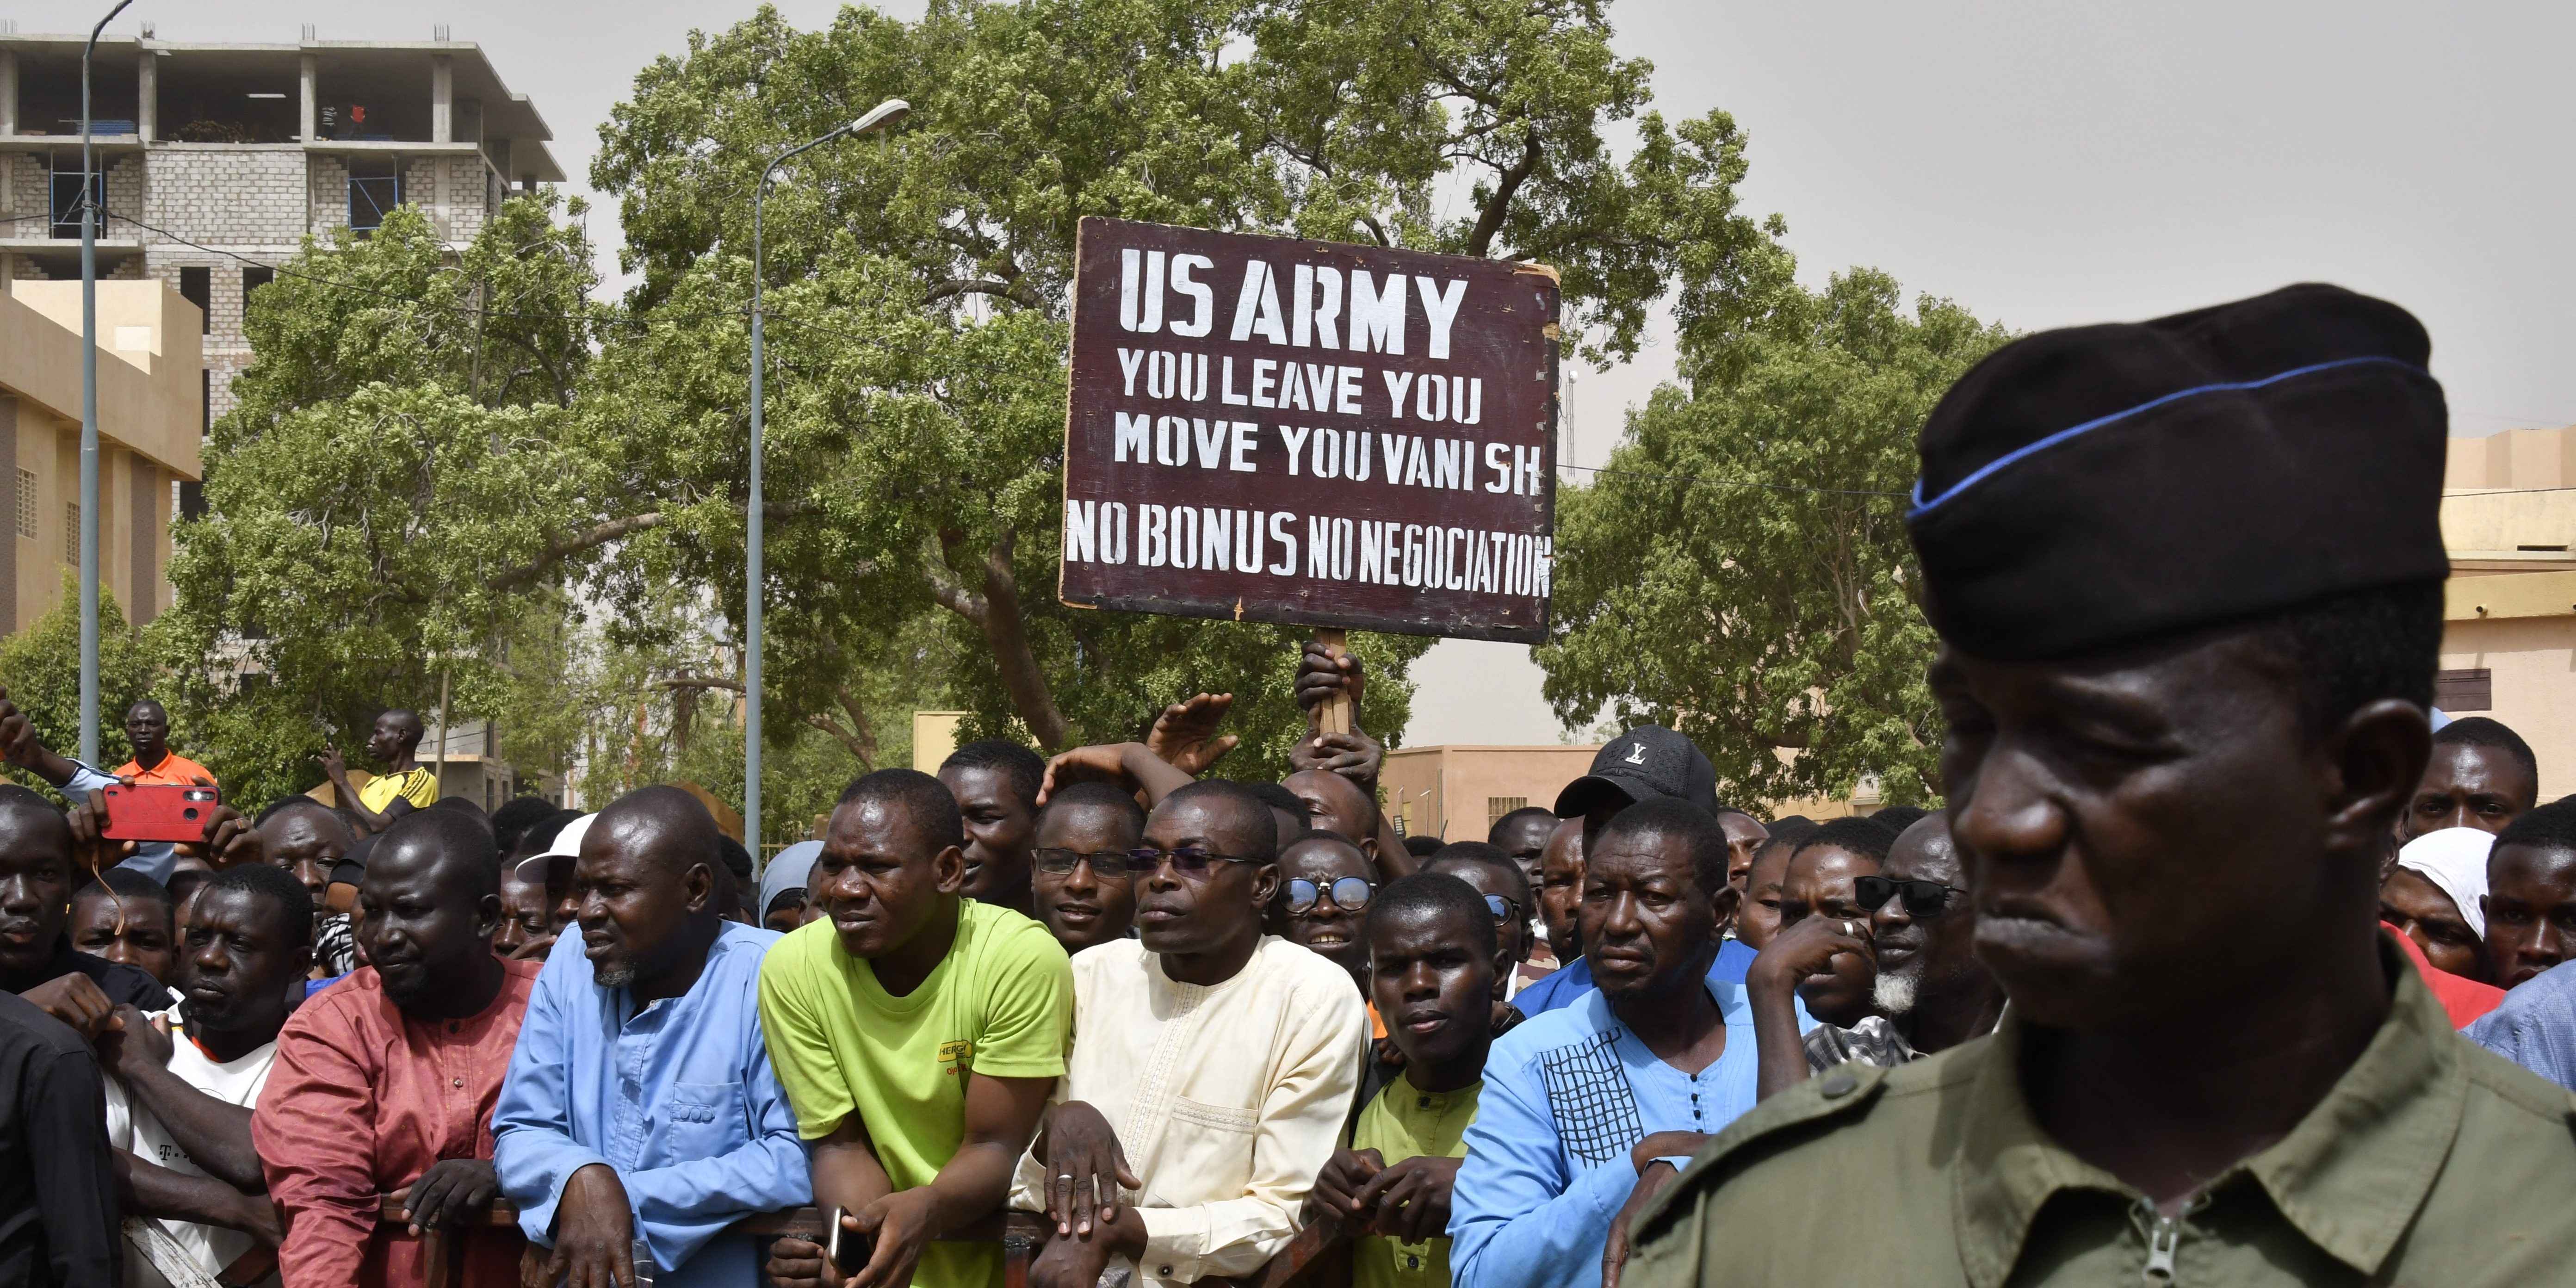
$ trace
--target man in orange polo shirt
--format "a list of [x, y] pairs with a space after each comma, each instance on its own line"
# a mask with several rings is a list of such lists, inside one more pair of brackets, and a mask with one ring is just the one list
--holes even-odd
[[171, 750], [168, 745], [169, 720], [164, 706], [147, 697], [133, 704], [124, 717], [124, 728], [134, 752], [133, 758], [111, 772], [132, 785], [218, 785], [215, 775], [205, 767]]

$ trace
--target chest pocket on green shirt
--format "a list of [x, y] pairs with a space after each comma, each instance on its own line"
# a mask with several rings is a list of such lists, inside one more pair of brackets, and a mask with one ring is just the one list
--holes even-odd
[[676, 1082], [662, 1108], [667, 1151], [675, 1161], [709, 1158], [722, 1154], [749, 1139], [743, 1088], [741, 1083], [700, 1083]]

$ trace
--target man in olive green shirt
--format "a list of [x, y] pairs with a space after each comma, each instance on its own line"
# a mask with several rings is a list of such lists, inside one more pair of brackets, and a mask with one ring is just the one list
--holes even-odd
[[1451, 1193], [1466, 1150], [1465, 1130], [1474, 1121], [1492, 1039], [1491, 1013], [1512, 959], [1500, 948], [1497, 921], [1517, 918], [1516, 909], [1497, 916], [1474, 887], [1446, 872], [1422, 872], [1399, 879], [1371, 901], [1364, 932], [1371, 997], [1405, 1061], [1402, 1071], [1359, 1111], [1350, 1134], [1350, 1147], [1335, 1153], [1319, 1174], [1310, 1202], [1315, 1209], [1339, 1217], [1352, 1235], [1352, 1288], [1447, 1288], [1450, 1282], [1448, 1225]]
[[2376, 922], [2377, 857], [2423, 770], [2447, 568], [2438, 521], [2446, 416], [2421, 326], [2396, 306], [2318, 285], [2151, 323], [2040, 333], [1996, 351], [1953, 387], [1927, 421], [1909, 524], [1940, 649], [1929, 676], [1947, 728], [1941, 763], [1953, 836], [1977, 907], [1976, 948], [2012, 1001], [1996, 1034], [1890, 1071], [1842, 1065], [1770, 1099], [1730, 1127], [1634, 1218], [1623, 1282], [1647, 1288], [1688, 1283], [1934, 1285], [2528, 1284], [2576, 1276], [2576, 1098], [2464, 1042]]

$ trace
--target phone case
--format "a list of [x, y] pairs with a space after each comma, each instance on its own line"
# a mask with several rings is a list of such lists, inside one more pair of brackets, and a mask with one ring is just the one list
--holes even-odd
[[219, 788], [175, 785], [116, 785], [103, 788], [108, 823], [104, 834], [107, 839], [153, 842], [196, 842], [204, 840], [206, 820], [220, 801]]

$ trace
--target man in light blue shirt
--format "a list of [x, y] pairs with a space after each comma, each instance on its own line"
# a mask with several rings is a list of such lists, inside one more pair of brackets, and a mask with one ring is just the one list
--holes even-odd
[[2551, 968], [2511, 989], [2499, 1007], [2461, 1030], [2469, 1040], [2564, 1087], [2576, 1090], [2576, 960]]
[[749, 1214], [810, 1203], [808, 1168], [792, 1111], [772, 1074], [756, 1004], [761, 958], [780, 935], [720, 918], [717, 831], [703, 805], [673, 787], [648, 787], [621, 798], [594, 818], [574, 865], [579, 933], [562, 935], [538, 978], [493, 1116], [500, 1190], [518, 1207], [523, 1233], [550, 1253], [546, 1282], [631, 1282], [630, 1249], [639, 1238], [650, 1252], [657, 1288], [754, 1288], [760, 1281], [755, 1240], [721, 1231]]
[[1756, 1102], [1758, 1064], [1752, 1012], [1741, 985], [1711, 977], [1719, 931], [1737, 898], [1726, 879], [1727, 841], [1719, 820], [1698, 807], [1667, 798], [1647, 800], [1621, 811], [1600, 829], [1587, 862], [1580, 915], [1582, 936], [1597, 987], [1507, 1033], [1492, 1047], [1476, 1120], [1466, 1131], [1467, 1157], [1455, 1180], [1450, 1225], [1452, 1271], [1459, 1288], [1578, 1288], [1599, 1284], [1616, 1222], [1671, 1180], [1687, 1157]]
[[[1589, 960], [1578, 956], [1574, 961], [1526, 986], [1513, 1000], [1513, 1004], [1529, 1017], [1574, 1005], [1596, 987]], [[1756, 950], [1737, 939], [1724, 939], [1707, 975], [1711, 983], [1741, 987], [1746, 982], [1752, 961], [1759, 955]]]

